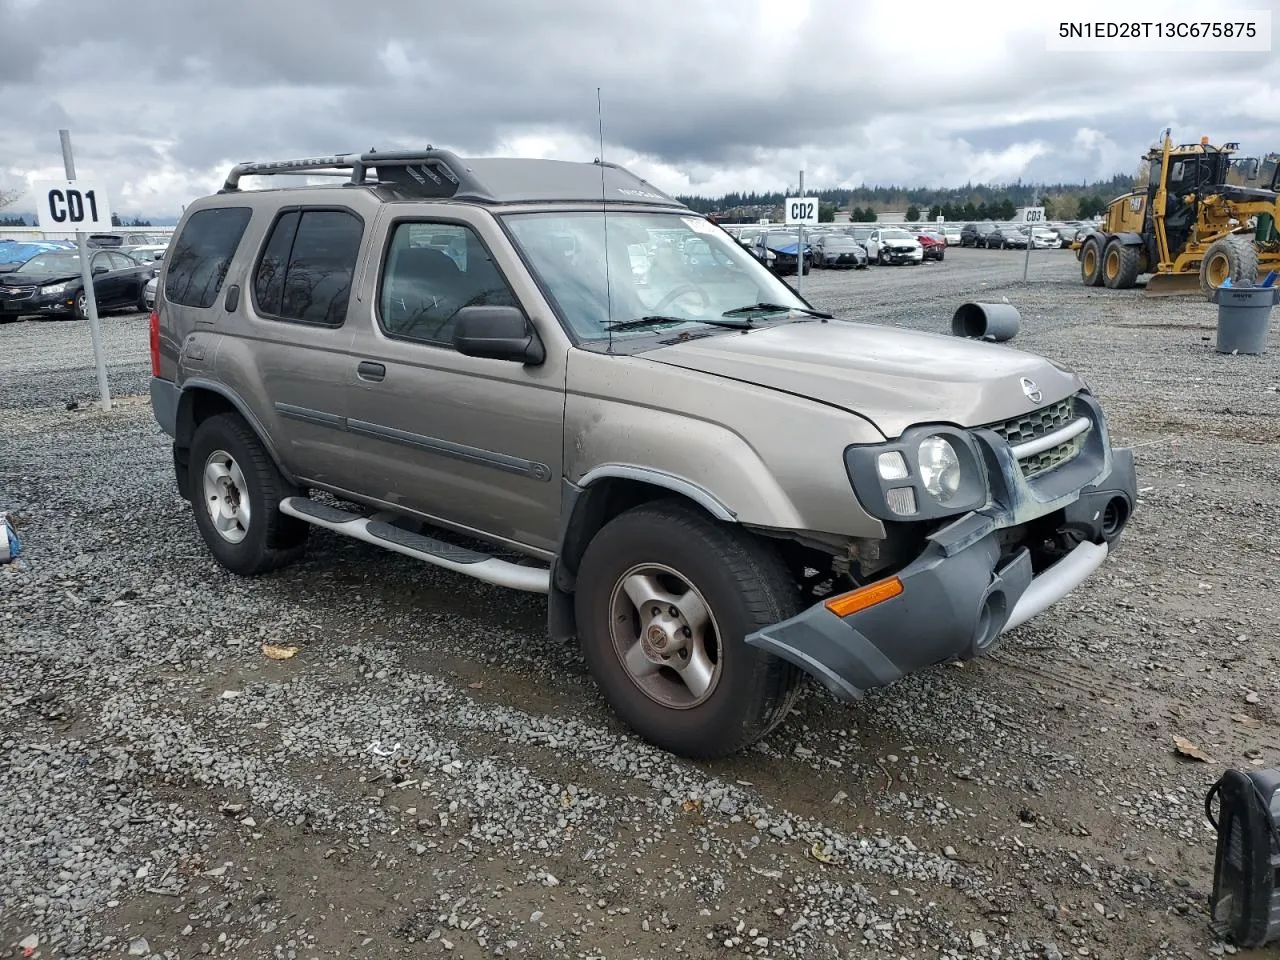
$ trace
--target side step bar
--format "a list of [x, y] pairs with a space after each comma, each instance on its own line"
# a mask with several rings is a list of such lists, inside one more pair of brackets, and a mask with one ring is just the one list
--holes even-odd
[[529, 592], [546, 594], [549, 590], [550, 574], [548, 568], [516, 564], [400, 528], [380, 520], [341, 510], [305, 497], [289, 497], [280, 502], [279, 509], [283, 513], [317, 526], [495, 585]]

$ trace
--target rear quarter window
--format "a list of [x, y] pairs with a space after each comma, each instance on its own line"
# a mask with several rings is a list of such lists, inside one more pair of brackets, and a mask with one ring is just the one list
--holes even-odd
[[172, 252], [168, 255], [165, 279], [165, 299], [172, 303], [191, 307], [208, 308], [214, 304], [224, 278], [252, 215], [251, 209], [246, 207], [216, 207], [196, 212], [190, 217], [173, 244]]

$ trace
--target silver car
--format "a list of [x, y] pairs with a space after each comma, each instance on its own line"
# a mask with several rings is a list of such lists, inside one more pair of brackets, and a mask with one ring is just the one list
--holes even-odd
[[[607, 164], [460, 158], [444, 150], [238, 165], [219, 192], [187, 206], [163, 270], [153, 317], [151, 407], [172, 442], [177, 484], [213, 557], [236, 574], [257, 575], [297, 560], [311, 534], [348, 537], [500, 587], [546, 594], [549, 632], [579, 641], [591, 673], [614, 710], [649, 742], [690, 757], [717, 757], [746, 747], [784, 719], [806, 675], [843, 700], [938, 662], [986, 654], [1003, 633], [1050, 609], [1103, 563], [1136, 504], [1132, 451], [1113, 448], [1101, 405], [1083, 380], [1064, 365], [998, 344], [839, 320], [814, 309], [722, 229], [626, 170]], [[318, 171], [350, 176], [347, 188], [244, 189], [244, 177]]]

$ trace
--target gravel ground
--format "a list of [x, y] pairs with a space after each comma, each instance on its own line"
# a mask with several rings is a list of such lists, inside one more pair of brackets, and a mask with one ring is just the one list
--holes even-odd
[[[0, 328], [0, 508], [12, 511], [26, 547], [23, 563], [0, 568], [0, 954], [58, 956], [429, 957], [610, 957], [1177, 958], [1227, 952], [1206, 930], [1214, 836], [1202, 813], [1203, 793], [1224, 766], [1280, 765], [1279, 674], [1273, 669], [1280, 593], [1280, 487], [1275, 483], [1280, 426], [1280, 342], [1267, 357], [1217, 356], [1211, 304], [1081, 288], [1070, 252], [1035, 253], [1028, 286], [1018, 252], [951, 250], [943, 263], [806, 276], [803, 293], [817, 306], [862, 319], [944, 331], [962, 299], [1009, 299], [1024, 315], [1017, 344], [1078, 366], [1104, 400], [1117, 441], [1136, 445], [1142, 502], [1119, 553], [1073, 597], [1016, 631], [987, 659], [918, 674], [847, 708], [810, 689], [782, 729], [754, 749], [720, 764], [691, 764], [648, 748], [620, 726], [592, 686], [576, 650], [547, 640], [541, 603], [318, 531], [302, 563], [260, 580], [237, 580], [213, 564], [174, 488], [167, 444], [149, 416], [145, 317], [106, 317], [103, 325], [117, 407], [100, 412], [85, 324], [28, 322]], [[1191, 739], [1212, 761], [1189, 761], [1173, 753], [1173, 736]], [[264, 657], [263, 643], [299, 647], [287, 661]]]

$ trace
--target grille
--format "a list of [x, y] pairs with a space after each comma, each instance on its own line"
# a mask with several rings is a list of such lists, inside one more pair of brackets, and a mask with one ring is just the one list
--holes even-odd
[[10, 300], [17, 300], [30, 298], [35, 293], [36, 287], [23, 287], [9, 286], [0, 289], [0, 293]]
[[[1059, 402], [990, 427], [1012, 446], [1041, 437], [1063, 427], [1077, 419], [1074, 398], [1068, 398]], [[1071, 460], [1081, 452], [1088, 430], [1072, 439], [1040, 453], [1021, 459], [1019, 463], [1023, 476], [1029, 479], [1047, 472]]]

